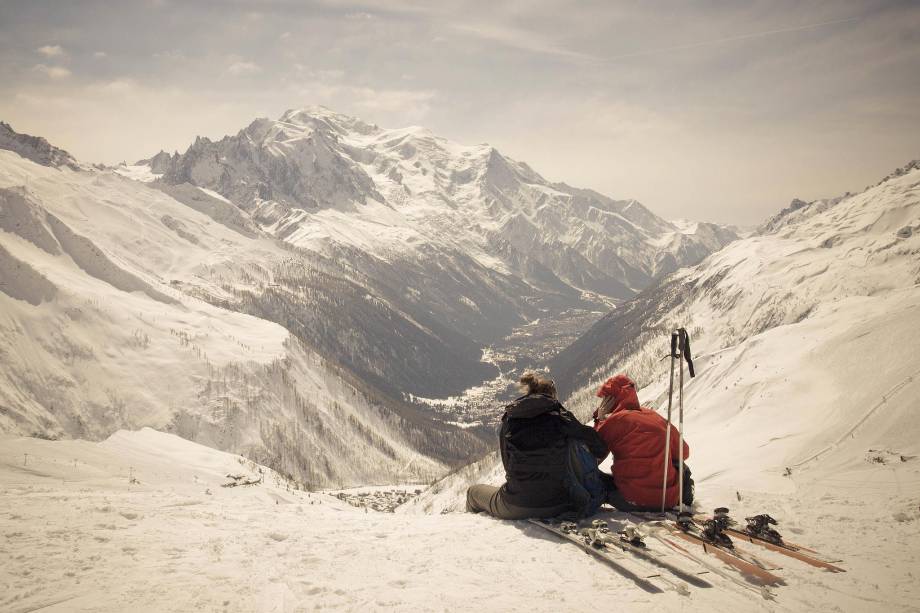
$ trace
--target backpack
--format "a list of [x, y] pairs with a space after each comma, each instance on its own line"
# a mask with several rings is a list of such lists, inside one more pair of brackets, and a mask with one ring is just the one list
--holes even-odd
[[596, 513], [605, 501], [607, 494], [607, 489], [597, 465], [597, 461], [590, 451], [585, 443], [570, 438], [567, 442], [566, 467], [563, 482], [573, 505], [573, 514], [578, 518], [588, 517]]
[[[683, 491], [682, 495], [683, 503], [688, 506], [693, 503], [695, 496], [695, 483], [690, 469], [685, 462], [683, 465]], [[673, 462], [675, 469], [679, 469], [679, 463], [675, 459]]]

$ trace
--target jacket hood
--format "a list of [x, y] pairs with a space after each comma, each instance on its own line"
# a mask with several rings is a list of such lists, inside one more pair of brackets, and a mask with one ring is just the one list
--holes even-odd
[[505, 408], [506, 415], [511, 418], [532, 418], [554, 410], [563, 409], [562, 405], [555, 399], [549, 396], [542, 394], [530, 394], [517, 399]]
[[604, 398], [613, 397], [614, 407], [611, 413], [623, 410], [638, 410], [640, 407], [634, 382], [626, 375], [620, 374], [608, 379], [601, 387], [596, 396]]

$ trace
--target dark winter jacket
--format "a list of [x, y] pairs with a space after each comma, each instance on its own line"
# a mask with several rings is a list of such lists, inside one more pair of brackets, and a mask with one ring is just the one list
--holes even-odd
[[532, 394], [518, 399], [506, 407], [500, 431], [500, 447], [503, 464], [506, 472], [506, 483], [503, 487], [505, 500], [511, 504], [523, 507], [536, 508], [565, 504], [570, 501], [563, 482], [567, 458], [567, 443], [569, 439], [580, 439], [598, 459], [604, 458], [608, 452], [606, 445], [592, 428], [581, 423], [555, 399], [541, 394]]

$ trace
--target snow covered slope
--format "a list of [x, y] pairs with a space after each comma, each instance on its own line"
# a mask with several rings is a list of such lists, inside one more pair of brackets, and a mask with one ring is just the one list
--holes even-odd
[[[477, 611], [585, 611], [604, 601], [630, 611], [693, 610], [763, 610], [800, 604], [800, 596], [784, 596], [772, 603], [727, 584], [682, 596], [673, 591], [651, 596], [573, 547], [556, 542], [539, 529], [520, 522], [501, 522], [466, 514], [415, 516], [366, 512], [326, 494], [298, 490], [280, 474], [237, 457], [147, 429], [137, 432], [119, 432], [102, 442], [0, 438], [0, 586], [0, 610], [11, 613], [24, 613], [37, 610], [79, 612], [129, 611], [152, 612], [201, 610], [287, 612], [312, 610]], [[829, 586], [847, 583], [848, 577], [807, 573], [801, 585], [810, 597], [823, 597]], [[231, 475], [261, 482], [256, 485], [224, 488]]]
[[[303, 289], [279, 271], [296, 271], [302, 276], [324, 274], [323, 264], [264, 234], [234, 206], [190, 187], [169, 189], [174, 196], [107, 171], [38, 164], [8, 150], [0, 153], [0, 431], [45, 437], [103, 438], [120, 428], [155, 427], [265, 462], [312, 485], [344, 485], [432, 478], [478, 447], [473, 434], [439, 423], [353, 374], [314, 345], [272, 306], [293, 304]], [[258, 317], [239, 311], [240, 293], [263, 305]], [[292, 297], [285, 302], [265, 295], [269, 283], [272, 291]]]
[[891, 517], [917, 509], [920, 422], [915, 405], [920, 393], [920, 354], [912, 340], [920, 323], [920, 171], [915, 163], [862, 193], [796, 207], [794, 216], [783, 223], [770, 222], [761, 234], [734, 243], [695, 267], [679, 272], [602, 321], [554, 360], [570, 390], [568, 405], [586, 415], [594, 404], [593, 392], [605, 376], [625, 370], [644, 386], [642, 400], [660, 408], [666, 400], [667, 331], [677, 325], [686, 325], [692, 336], [699, 376], [687, 385], [687, 430], [693, 451], [692, 463], [706, 497], [726, 500], [737, 491], [752, 490], [801, 497], [802, 509], [815, 497], [828, 497], [851, 510], [862, 505]]
[[[599, 321], [592, 329], [553, 360], [553, 370], [578, 407], [588, 397], [584, 395], [613, 369], [628, 367], [643, 384], [658, 379], [668, 366], [659, 359], [666, 351], [668, 330], [679, 323], [690, 330], [699, 359], [740, 345], [772, 330], [822, 321], [854, 303], [864, 315], [828, 327], [821, 342], [845, 341], [851, 327], [915, 297], [920, 281], [920, 207], [917, 184], [920, 180], [920, 170], [913, 164], [860, 194], [809, 203], [795, 203], [766, 224], [759, 233], [725, 247], [698, 265], [676, 273]], [[774, 359], [794, 369], [796, 363], [779, 352]], [[852, 367], [858, 367], [862, 360], [852, 360]], [[904, 364], [914, 363], [916, 359], [904, 359]], [[901, 317], [910, 319], [909, 309]]]

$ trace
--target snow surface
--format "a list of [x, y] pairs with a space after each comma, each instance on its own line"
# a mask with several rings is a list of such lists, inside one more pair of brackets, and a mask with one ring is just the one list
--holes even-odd
[[[728, 584], [682, 596], [673, 591], [650, 596], [570, 545], [562, 544], [526, 523], [497, 521], [471, 514], [419, 516], [369, 512], [351, 506], [329, 494], [298, 491], [276, 473], [232, 455], [149, 429], [118, 433], [100, 443], [0, 437], [0, 552], [6, 561], [0, 568], [0, 609], [14, 613], [33, 611], [289, 611], [326, 610], [461, 611], [592, 611], [600, 603], [615, 603], [620, 610], [769, 610], [792, 603], [781, 596], [774, 603]], [[258, 477], [260, 468], [264, 476], [260, 485], [223, 489], [229, 474]], [[804, 571], [809, 590], [813, 580], [844, 586], [850, 578], [839, 575], [832, 580]]]
[[120, 164], [114, 168], [114, 172], [127, 178], [145, 183], [154, 181], [161, 176], [153, 172], [149, 164], [133, 164], [135, 165]]

